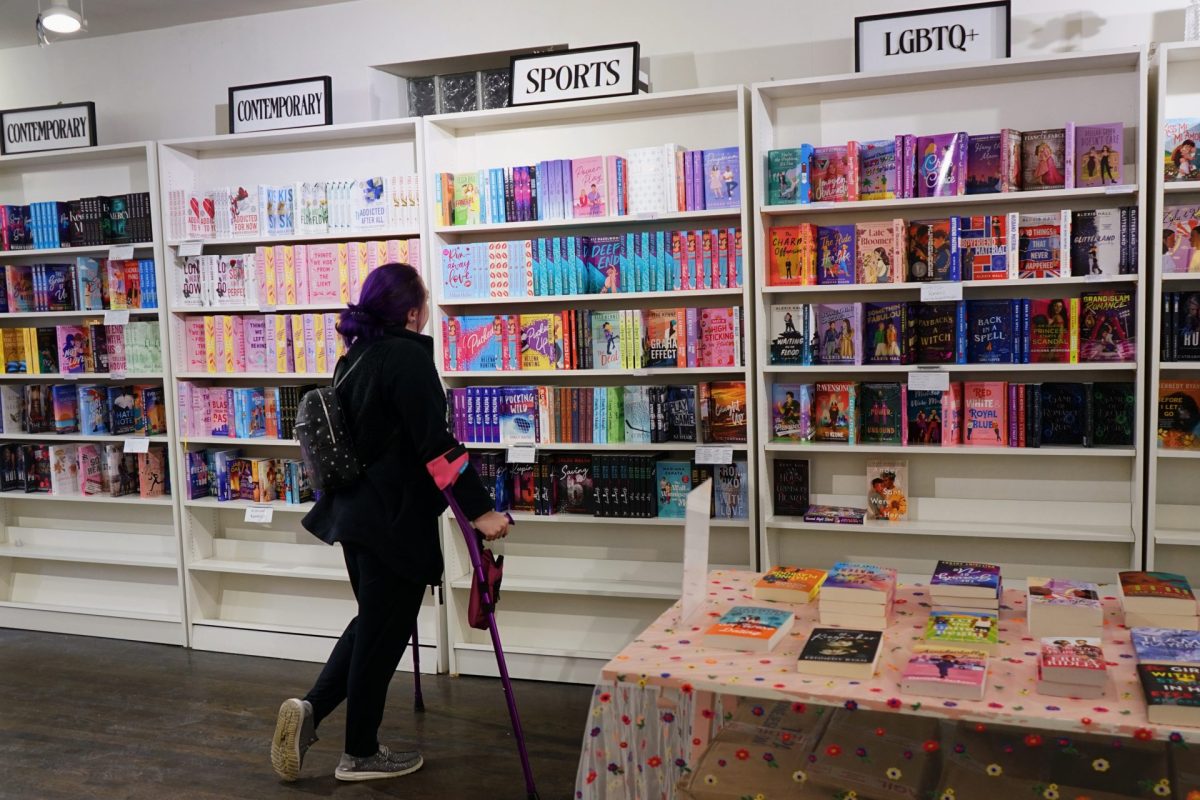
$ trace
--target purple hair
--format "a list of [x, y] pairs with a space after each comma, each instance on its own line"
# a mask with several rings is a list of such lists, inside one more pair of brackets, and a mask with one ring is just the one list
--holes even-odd
[[427, 291], [416, 268], [406, 263], [387, 263], [370, 272], [362, 287], [359, 302], [349, 304], [346, 310], [341, 313], [337, 329], [349, 346], [359, 340], [368, 341], [379, 338], [388, 328], [403, 327], [407, 324], [409, 312], [413, 309], [421, 309], [427, 300]]

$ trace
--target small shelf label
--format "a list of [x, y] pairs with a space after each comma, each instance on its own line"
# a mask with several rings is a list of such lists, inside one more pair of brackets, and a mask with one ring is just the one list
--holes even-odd
[[149, 439], [145, 437], [133, 437], [124, 439], [124, 445], [123, 452], [129, 454], [144, 454], [149, 452]]
[[251, 506], [246, 508], [244, 518], [244, 522], [251, 523], [270, 524], [273, 519], [273, 508], [269, 506]]
[[1084, 283], [1094, 283], [1107, 282], [1118, 276], [1100, 273], [1091, 273], [1084, 275]]
[[635, 215], [636, 220], [656, 220], [659, 216], [659, 212], [648, 211], [650, 212], [640, 212]]
[[273, 314], [277, 312], [277, 305], [269, 303], [264, 301], [259, 303], [259, 308], [260, 312], [264, 313]]
[[1117, 184], [1119, 185], [1109, 185], [1105, 187], [1105, 195], [1114, 195], [1127, 194], [1131, 193], [1129, 185]]
[[124, 380], [126, 377], [126, 370], [110, 370], [109, 377], [114, 380]]
[[909, 373], [908, 390], [947, 391], [949, 387], [949, 372], [941, 370], [922, 370]]
[[109, 247], [109, 260], [127, 260], [133, 258], [134, 250], [133, 245], [118, 245]]
[[180, 243], [178, 247], [178, 255], [182, 257], [198, 256], [201, 255], [203, 243], [199, 241], [188, 241]]
[[128, 325], [130, 318], [130, 311], [127, 309], [108, 309], [104, 311], [104, 325]]
[[955, 282], [922, 283], [920, 294], [921, 302], [957, 301], [963, 299], [963, 288], [961, 283]]
[[636, 377], [646, 377], [650, 374], [648, 369], [642, 368], [637, 368], [632, 371], [632, 375]]
[[508, 447], [506, 458], [507, 463], [512, 464], [531, 464], [536, 463], [536, 447], [531, 445], [514, 445]]
[[722, 465], [727, 465], [732, 463], [733, 457], [733, 448], [724, 446], [698, 446], [695, 451], [695, 460], [697, 464]]

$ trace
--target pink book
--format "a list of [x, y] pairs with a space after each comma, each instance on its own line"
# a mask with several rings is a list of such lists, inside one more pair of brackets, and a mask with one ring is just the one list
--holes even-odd
[[488, 242], [488, 266], [489, 298], [506, 298], [510, 296], [508, 260], [508, 242], [504, 241]]
[[358, 289], [365, 277], [369, 267], [369, 242], [350, 242], [347, 294], [349, 302], [357, 302], [359, 297]]
[[306, 245], [299, 244], [294, 246], [295, 290], [296, 303], [305, 304], [309, 302], [308, 269], [307, 261], [308, 249]]
[[187, 381], [177, 381], [176, 386], [176, 398], [179, 423], [179, 434], [184, 437], [192, 436], [192, 426], [194, 422], [192, 411], [194, 385]]
[[234, 436], [234, 427], [229, 425], [229, 409], [227, 401], [228, 396], [225, 390], [216, 386], [209, 393], [209, 431], [208, 436]]
[[233, 358], [232, 325], [227, 332], [224, 314], [213, 317], [214, 336], [213, 341], [213, 349], [217, 372], [226, 373], [233, 373]]
[[699, 367], [699, 342], [700, 336], [699, 309], [692, 307], [688, 307], [685, 313], [686, 325], [686, 367]]
[[365, 273], [360, 271], [359, 276], [359, 287], [365, 281], [366, 275], [386, 262], [387, 254], [387, 249], [386, 242], [375, 240], [367, 241], [367, 269]]
[[324, 315], [325, 317], [325, 323], [324, 328], [326, 337], [324, 344], [326, 356], [326, 361], [331, 371], [336, 363], [338, 350], [337, 345], [339, 336], [336, 330], [339, 315], [335, 313], [328, 313]]
[[387, 263], [408, 263], [409, 254], [408, 251], [407, 240], [391, 239], [386, 241]]
[[87, 334], [82, 326], [68, 325], [58, 325], [57, 330], [57, 341], [60, 372], [65, 374], [72, 373], [82, 373], [86, 371], [88, 340]]
[[341, 301], [339, 278], [339, 244], [314, 244], [307, 247], [307, 273], [308, 303], [337, 303]]
[[317, 371], [316, 351], [317, 347], [315, 327], [315, 316], [312, 314], [304, 314], [302, 320], [303, 344], [305, 355], [307, 370], [313, 372]]
[[572, 179], [572, 205], [574, 217], [602, 217], [607, 215], [606, 209], [607, 192], [604, 157], [599, 156], [571, 159]]
[[982, 446], [1001, 447], [1006, 445], [1007, 421], [1006, 383], [1002, 381], [966, 381], [963, 388], [964, 426], [964, 444], [970, 446]]
[[988, 669], [988, 652], [967, 646], [957, 647], [921, 643], [914, 648], [900, 678], [901, 691], [916, 695], [969, 699], [981, 699], [984, 694]]
[[186, 371], [201, 372], [206, 371], [206, 358], [205, 341], [204, 318], [199, 316], [185, 317], [184, 326], [184, 340], [186, 364]]
[[210, 397], [212, 390], [207, 387], [195, 387], [192, 394], [194, 423], [192, 435], [199, 436], [206, 436], [211, 434], [211, 420]]
[[421, 243], [419, 238], [407, 239], [408, 253], [408, 263], [420, 269], [421, 259]]
[[260, 306], [273, 306], [276, 302], [274, 275], [274, 264], [273, 249], [265, 246], [258, 246], [255, 251], [256, 277], [258, 285], [258, 290], [257, 294]]
[[273, 248], [275, 284], [276, 305], [288, 305], [286, 287], [286, 265], [289, 255], [290, 246], [284, 245], [275, 245]]
[[235, 369], [236, 372], [247, 372], [247, 358], [245, 332], [245, 323], [246, 317], [239, 315], [232, 316]]
[[737, 345], [737, 335], [733, 308], [705, 308], [699, 310], [699, 343], [700, 349], [698, 367], [717, 367], [736, 366], [735, 352]]
[[125, 342], [125, 325], [106, 325], [105, 329], [106, 333], [106, 345], [108, 353], [109, 372], [114, 375], [125, 372], [127, 365]]
[[245, 371], [254, 373], [267, 372], [266, 321], [261, 317], [249, 317], [244, 322], [245, 356]]

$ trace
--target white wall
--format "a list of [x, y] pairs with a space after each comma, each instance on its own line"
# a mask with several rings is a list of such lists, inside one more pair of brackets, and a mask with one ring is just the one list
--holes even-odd
[[[396, 114], [396, 83], [369, 66], [561, 42], [577, 46], [639, 40], [656, 90], [847, 72], [853, 69], [853, 16], [935, 5], [937, 0], [611, 0], [598, 3], [562, 0], [359, 0], [349, 3], [105, 37], [59, 42], [47, 48], [28, 47], [0, 50], [0, 108], [95, 99], [100, 143], [205, 135], [225, 130], [226, 88], [231, 85], [324, 74], [333, 76], [335, 122], [359, 121]], [[1184, 0], [1013, 0], [1013, 55], [1094, 49], [1182, 39]]]

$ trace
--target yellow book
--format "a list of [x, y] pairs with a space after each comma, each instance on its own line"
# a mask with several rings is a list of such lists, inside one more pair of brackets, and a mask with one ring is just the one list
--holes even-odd
[[1070, 364], [1079, 364], [1080, 328], [1080, 298], [1071, 298], [1069, 301], [1069, 325], [1070, 347]]
[[257, 266], [262, 277], [260, 286], [263, 290], [259, 301], [268, 306], [276, 306], [278, 301], [276, 287], [276, 270], [273, 246], [257, 247]]
[[353, 250], [351, 256], [349, 276], [350, 280], [348, 288], [348, 301], [358, 301], [358, 288], [361, 284], [368, 270], [368, 242], [361, 241], [352, 244]]
[[282, 249], [283, 255], [283, 302], [290, 306], [297, 305], [297, 289], [294, 248], [290, 245], [284, 245]]
[[275, 368], [276, 373], [289, 373], [289, 349], [288, 345], [289, 339], [289, 317], [285, 315], [275, 315], [272, 317], [274, 324], [274, 330], [270, 333], [274, 336], [276, 357]]
[[326, 350], [325, 346], [326, 338], [325, 314], [313, 314], [314, 324], [313, 322], [315, 345], [315, 371], [322, 373], [328, 372], [329, 368], [326, 356]]
[[228, 373], [233, 373], [237, 371], [234, 327], [235, 319], [232, 315], [223, 315], [219, 317], [220, 323], [220, 335], [222, 336], [223, 372]]
[[340, 335], [335, 337], [335, 356], [340, 359], [346, 352], [346, 348], [344, 339]]
[[409, 263], [409, 243], [407, 239], [402, 239], [397, 241], [397, 260], [402, 263]]
[[26, 355], [27, 371], [31, 374], [41, 374], [41, 367], [39, 354], [37, 344], [37, 333], [36, 328], [23, 328], [24, 342], [24, 347]]
[[373, 257], [370, 261], [371, 268], [375, 268], [389, 262], [388, 253], [388, 243], [385, 239], [368, 242], [374, 249]]
[[297, 373], [309, 372], [305, 351], [304, 340], [303, 315], [299, 314], [290, 315], [291, 327], [291, 333], [293, 345], [293, 352], [294, 368]]
[[521, 314], [520, 319], [522, 348], [520, 356], [521, 362], [519, 367], [523, 370], [548, 370], [556, 368], [553, 356], [553, 314]]
[[337, 245], [338, 272], [339, 280], [339, 295], [341, 303], [348, 303], [350, 299], [350, 262], [351, 256], [350, 247], [356, 247], [357, 243], [341, 243]]
[[205, 359], [206, 371], [209, 373], [217, 373], [217, 367], [216, 321], [214, 316], [208, 315], [203, 317], [204, 325], [205, 349]]

